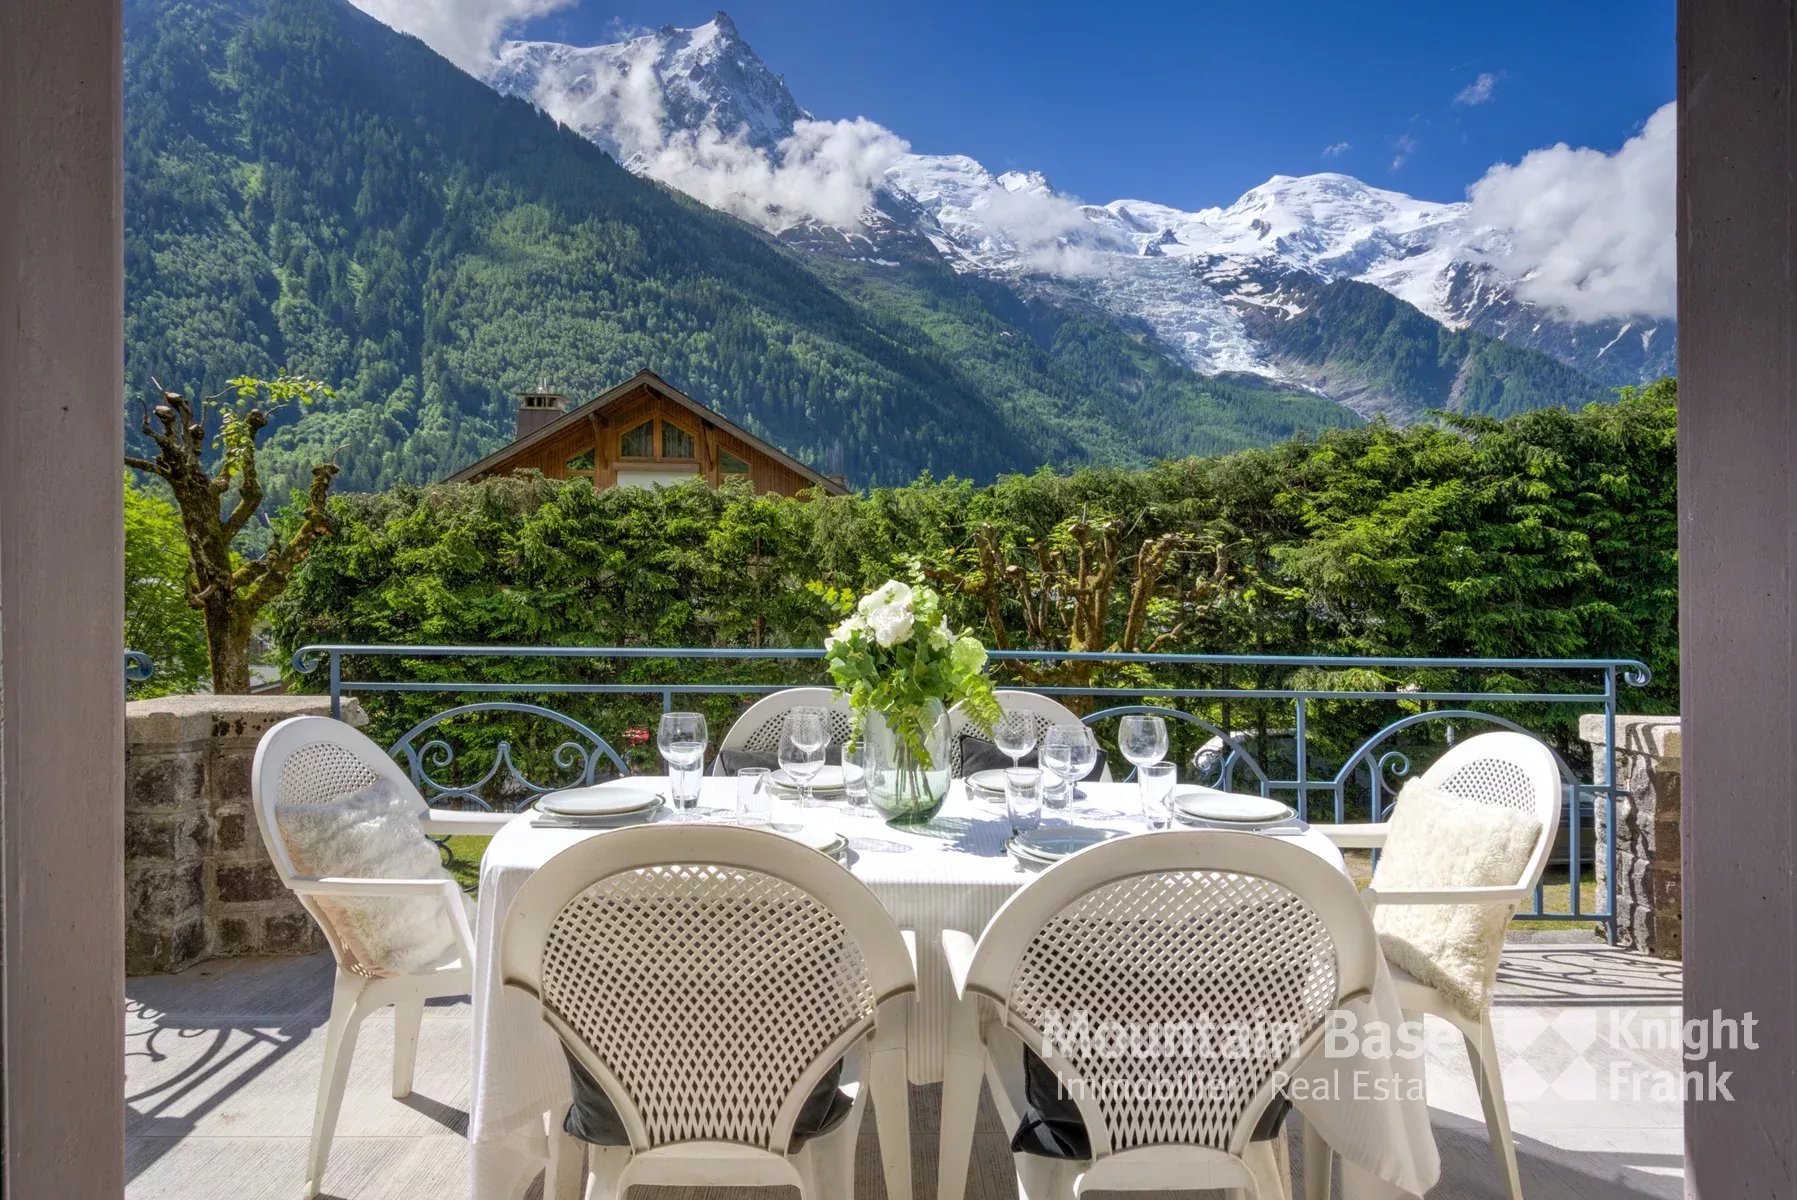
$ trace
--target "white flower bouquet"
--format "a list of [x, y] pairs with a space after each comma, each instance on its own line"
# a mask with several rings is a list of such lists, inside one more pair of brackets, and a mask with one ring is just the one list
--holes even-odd
[[[939, 807], [946, 792], [946, 709], [958, 704], [971, 723], [988, 732], [1001, 713], [985, 671], [985, 647], [972, 635], [952, 633], [942, 612], [942, 598], [932, 588], [891, 580], [860, 599], [825, 642], [827, 668], [835, 684], [848, 698], [856, 719], [858, 740], [869, 735], [871, 749], [880, 756], [883, 740], [889, 742], [883, 757], [892, 761], [871, 766], [870, 792], [892, 820], [926, 820]], [[869, 717], [877, 718], [871, 731], [867, 729]]]

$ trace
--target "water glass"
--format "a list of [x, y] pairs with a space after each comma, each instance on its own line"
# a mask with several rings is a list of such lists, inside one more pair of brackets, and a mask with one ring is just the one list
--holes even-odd
[[868, 772], [868, 747], [864, 738], [843, 747], [841, 759], [845, 798], [851, 807], [867, 809], [870, 803]]
[[762, 767], [751, 767], [740, 770], [736, 777], [736, 806], [738, 823], [747, 826], [767, 826], [772, 824], [773, 808], [773, 790], [769, 781], [770, 769]]
[[1036, 749], [1038, 736], [1036, 719], [1031, 713], [1014, 712], [1003, 714], [993, 729], [994, 744], [999, 750], [1010, 758], [1014, 767], [1019, 766], [1022, 758]]
[[1013, 836], [1036, 829], [1040, 824], [1043, 806], [1042, 771], [1026, 768], [1011, 768], [1006, 770], [1006, 808]]
[[661, 717], [657, 738], [658, 748], [667, 765], [670, 782], [671, 797], [676, 810], [697, 808], [704, 757], [709, 738], [706, 720], [702, 714], [689, 712], [668, 712]]
[[799, 787], [801, 807], [810, 807], [817, 803], [812, 795], [811, 782], [825, 764], [825, 753], [829, 739], [827, 715], [823, 710], [815, 708], [797, 708], [788, 713], [784, 719], [778, 751], [778, 760], [781, 767]]
[[1151, 830], [1167, 829], [1172, 823], [1172, 803], [1177, 783], [1177, 770], [1175, 764], [1163, 761], [1138, 766], [1144, 819]]

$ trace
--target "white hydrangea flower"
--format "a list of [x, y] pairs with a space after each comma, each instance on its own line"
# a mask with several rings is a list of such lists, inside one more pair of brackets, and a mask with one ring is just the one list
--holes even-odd
[[954, 639], [945, 617], [929, 632], [929, 643], [933, 649], [942, 650], [950, 647]]
[[845, 641], [851, 638], [854, 634], [868, 631], [869, 627], [863, 618], [856, 614], [850, 616], [838, 624], [826, 640], [826, 648], [839, 641]]

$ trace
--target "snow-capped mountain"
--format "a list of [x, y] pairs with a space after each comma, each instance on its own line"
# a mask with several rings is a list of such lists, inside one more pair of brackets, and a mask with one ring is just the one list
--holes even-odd
[[689, 31], [669, 27], [619, 44], [582, 48], [539, 42], [507, 42], [488, 81], [500, 91], [528, 99], [635, 169], [756, 222], [795, 245], [882, 264], [922, 248], [962, 271], [1002, 280], [1023, 294], [1101, 314], [1147, 334], [1173, 356], [1203, 373], [1250, 372], [1322, 390], [1362, 412], [1400, 411], [1393, 398], [1295, 359], [1269, 331], [1301, 318], [1321, 287], [1343, 279], [1376, 286], [1452, 330], [1471, 330], [1551, 356], [1603, 384], [1637, 383], [1674, 370], [1676, 332], [1670, 320], [1582, 322], [1524, 301], [1500, 265], [1509, 246], [1504, 231], [1474, 226], [1469, 204], [1425, 201], [1335, 173], [1274, 177], [1225, 207], [1189, 211], [1138, 199], [1091, 205], [1057, 192], [1039, 172], [994, 173], [966, 155], [914, 155], [898, 138], [868, 121], [824, 123], [811, 118], [723, 14]]
[[620, 43], [586, 47], [539, 41], [505, 41], [486, 81], [499, 92], [536, 102], [554, 117], [601, 146], [623, 163], [648, 145], [664, 144], [673, 133], [711, 128], [763, 151], [772, 151], [807, 115], [784, 84], [746, 44], [730, 17], [720, 11], [712, 21], [692, 29], [664, 28]]

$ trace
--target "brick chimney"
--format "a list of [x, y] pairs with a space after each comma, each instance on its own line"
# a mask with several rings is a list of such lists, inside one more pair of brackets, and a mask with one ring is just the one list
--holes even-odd
[[517, 415], [516, 439], [522, 439], [558, 419], [565, 412], [567, 403], [565, 395], [548, 390], [547, 380], [543, 380], [536, 391], [516, 393], [519, 404]]

